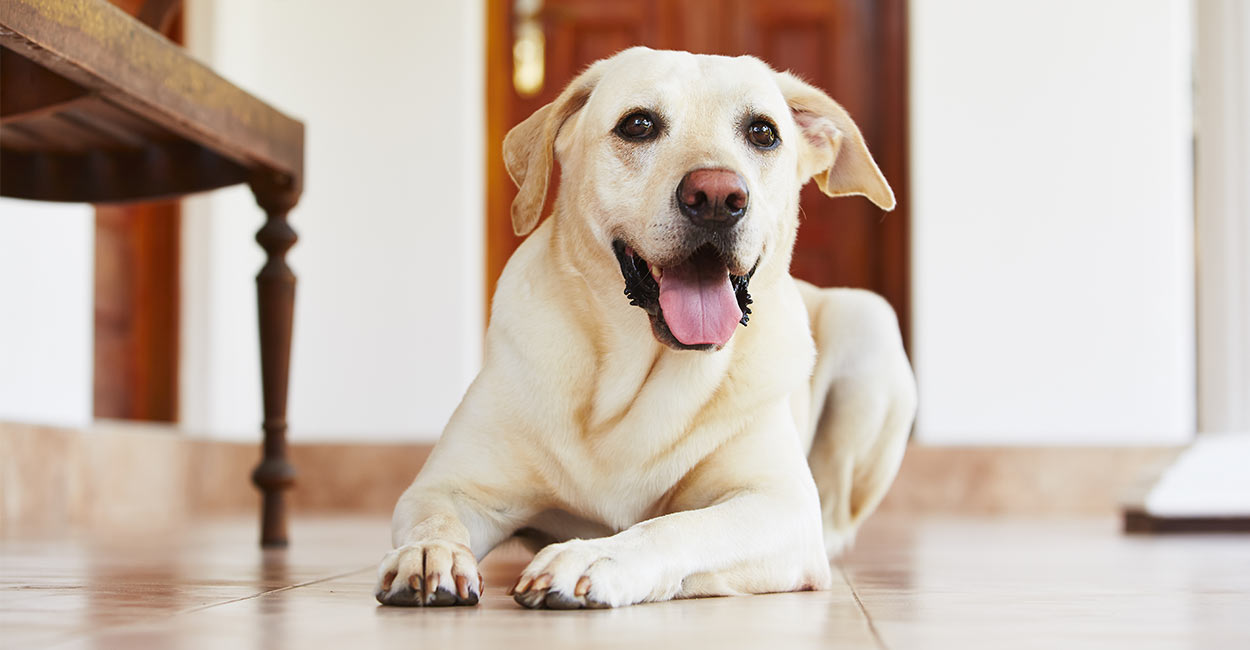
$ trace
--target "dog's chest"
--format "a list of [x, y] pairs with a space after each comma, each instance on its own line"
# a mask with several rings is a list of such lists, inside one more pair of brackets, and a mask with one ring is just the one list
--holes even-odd
[[[724, 392], [733, 388], [726, 384], [728, 357], [717, 359], [704, 355], [662, 354], [645, 362], [645, 368], [615, 367], [608, 363], [601, 367], [602, 375], [594, 382], [587, 382], [580, 397], [581, 407], [573, 410], [581, 415], [569, 424], [575, 431], [571, 445], [553, 445], [549, 455], [556, 460], [556, 489], [566, 509], [618, 529], [663, 513], [674, 488], [699, 463], [736, 432], [731, 423], [740, 418], [726, 417]], [[719, 417], [713, 422], [708, 417], [712, 411]]]
[[[597, 521], [615, 530], [621, 530], [641, 521], [667, 513], [674, 490], [698, 463], [715, 449], [723, 438], [716, 431], [705, 429], [660, 436], [668, 442], [668, 446], [650, 445], [644, 440], [633, 446], [625, 444], [602, 444], [574, 457], [563, 459], [559, 483], [555, 490], [564, 509], [593, 521]], [[639, 438], [640, 432], [618, 431], [608, 434], [614, 438]]]

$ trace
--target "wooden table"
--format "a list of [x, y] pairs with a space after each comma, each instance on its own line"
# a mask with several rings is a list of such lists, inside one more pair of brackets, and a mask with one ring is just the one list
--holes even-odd
[[135, 19], [103, 0], [0, 0], [0, 195], [31, 200], [102, 203], [173, 197], [247, 182], [268, 219], [255, 237], [268, 256], [257, 278], [264, 413], [263, 459], [251, 477], [263, 494], [261, 544], [278, 547], [288, 543], [283, 491], [294, 483], [295, 471], [286, 458], [286, 408], [295, 278], [284, 257], [297, 238], [286, 217], [301, 195], [303, 176], [304, 126], [213, 73], [152, 29], [169, 15], [177, 0], [150, 0]]

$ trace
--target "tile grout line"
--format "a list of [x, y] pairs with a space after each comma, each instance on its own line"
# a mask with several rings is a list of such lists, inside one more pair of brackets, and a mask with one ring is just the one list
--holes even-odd
[[[150, 620], [135, 621], [114, 625], [105, 625], [94, 634], [116, 633], [120, 631], [149, 628], [161, 624], [166, 620], [194, 613], [221, 606], [245, 601], [337, 579], [372, 570], [372, 565], [357, 569], [274, 589], [264, 591], [237, 598], [230, 599], [179, 611], [166, 616]], [[64, 638], [55, 641], [47, 647], [55, 647], [70, 643], [80, 638], [80, 632], [67, 632]]]
[[871, 616], [859, 595], [858, 591], [846, 571], [844, 566], [839, 563], [838, 568], [846, 584], [847, 584], [858, 607], [865, 617], [870, 631], [877, 645], [880, 650], [888, 650], [888, 646], [884, 641]]
[[277, 588], [223, 601], [216, 602], [176, 612], [173, 616], [180, 616], [194, 613], [217, 607], [250, 600], [299, 588], [342, 578], [370, 570], [373, 566], [368, 566], [341, 573], [282, 587]]

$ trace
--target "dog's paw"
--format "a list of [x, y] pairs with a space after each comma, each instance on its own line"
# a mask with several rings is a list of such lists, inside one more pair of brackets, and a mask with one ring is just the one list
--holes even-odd
[[548, 546], [541, 550], [524, 570], [511, 592], [516, 602], [528, 608], [573, 609], [618, 607], [645, 601], [671, 598], [673, 594], [657, 593], [656, 581], [644, 567], [635, 567], [619, 553], [614, 553], [611, 544], [602, 540], [580, 540], [576, 539]]
[[476, 605], [482, 593], [483, 581], [472, 552], [463, 545], [442, 541], [431, 541], [405, 545], [390, 552], [385, 556], [379, 568], [376, 598], [381, 604], [399, 606], [431, 606]]

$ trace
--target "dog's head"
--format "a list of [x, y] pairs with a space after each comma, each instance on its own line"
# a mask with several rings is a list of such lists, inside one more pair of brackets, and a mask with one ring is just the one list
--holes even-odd
[[513, 129], [504, 141], [504, 159], [520, 189], [512, 207], [513, 226], [518, 235], [532, 231], [540, 219], [555, 159], [563, 169], [557, 212], [583, 225], [597, 250], [583, 251], [587, 258], [620, 267], [628, 300], [647, 311], [657, 340], [677, 349], [719, 350], [748, 319], [750, 281], [757, 271], [788, 268], [796, 230], [799, 189], [813, 177], [827, 196], [863, 195], [887, 211], [894, 206], [894, 196], [846, 111], [821, 91], [752, 57], [732, 58], [634, 48], [594, 64], [569, 84], [559, 97]]

